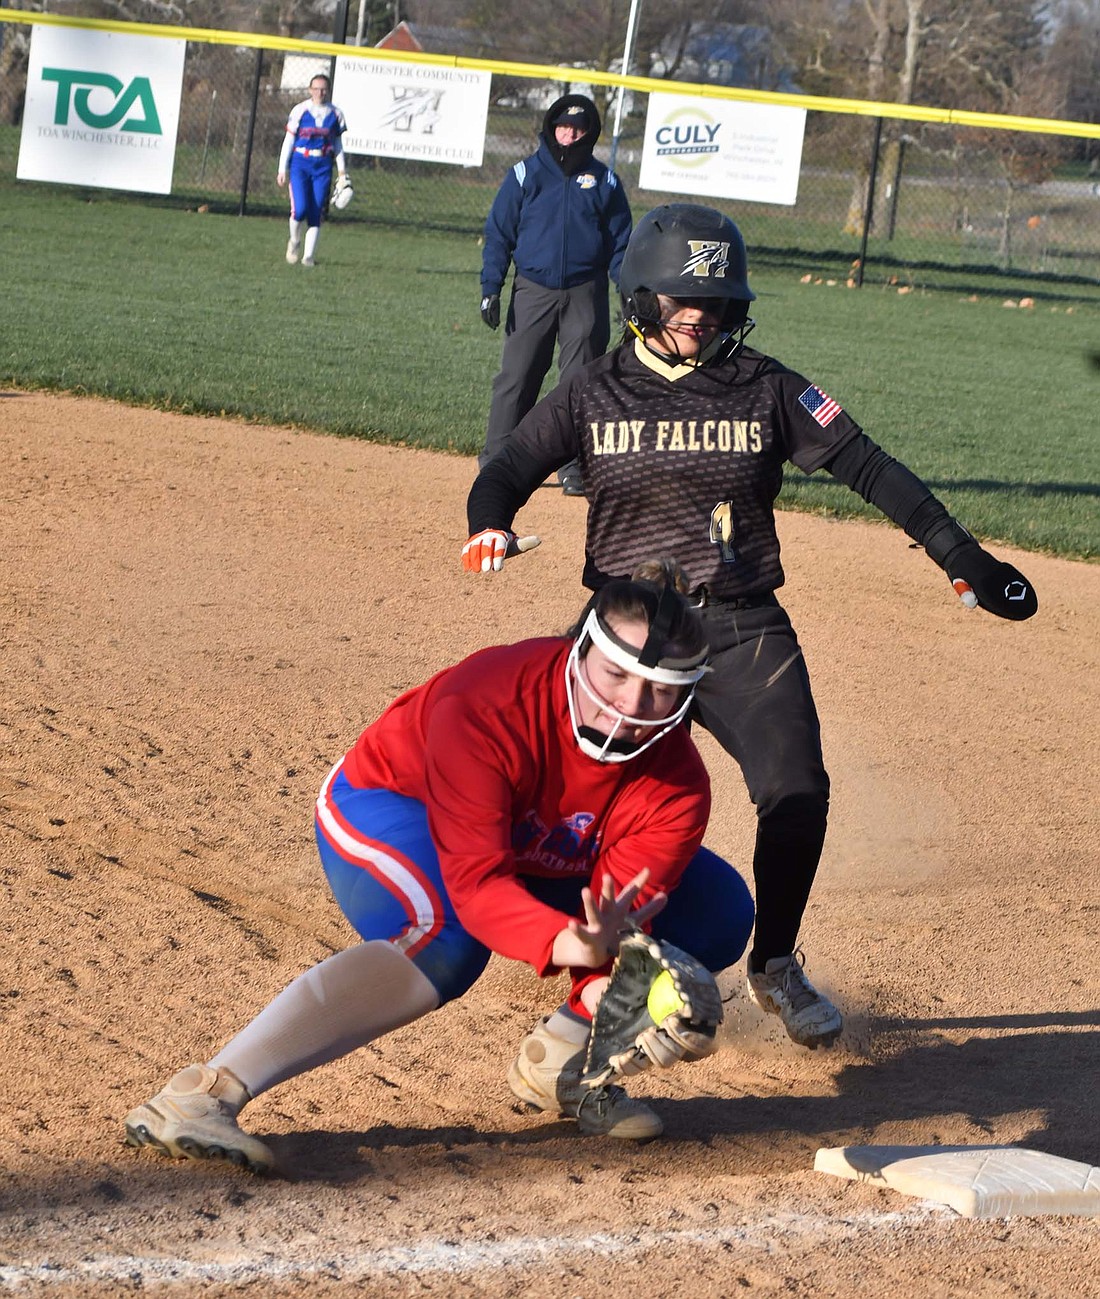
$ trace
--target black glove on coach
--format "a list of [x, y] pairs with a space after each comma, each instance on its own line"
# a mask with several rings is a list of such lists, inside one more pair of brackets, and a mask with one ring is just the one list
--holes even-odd
[[480, 306], [481, 317], [486, 325], [491, 329], [496, 330], [500, 322], [500, 294], [489, 294], [482, 298]]

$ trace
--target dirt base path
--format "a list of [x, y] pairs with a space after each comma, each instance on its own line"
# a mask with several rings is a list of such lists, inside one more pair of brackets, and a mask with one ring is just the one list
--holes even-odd
[[[833, 823], [804, 935], [811, 972], [845, 1007], [849, 1026], [838, 1050], [813, 1054], [793, 1047], [743, 1002], [738, 971], [723, 976], [732, 1014], [716, 1059], [637, 1082], [667, 1122], [666, 1139], [643, 1147], [580, 1140], [571, 1125], [520, 1111], [503, 1081], [509, 1056], [536, 1013], [555, 1005], [561, 987], [499, 960], [467, 999], [337, 1064], [275, 1089], [248, 1109], [248, 1125], [271, 1142], [288, 1175], [266, 1182], [214, 1167], [174, 1164], [122, 1146], [120, 1117], [184, 1062], [206, 1058], [296, 974], [353, 938], [325, 889], [312, 841], [312, 800], [327, 768], [396, 693], [477, 646], [565, 628], [577, 612], [584, 503], [541, 490], [520, 518], [545, 544], [490, 581], [464, 577], [457, 562], [472, 461], [54, 396], [0, 393], [0, 865], [4, 922], [0, 1014], [6, 1073], [0, 1117], [0, 1290], [72, 1296], [170, 1288], [175, 1293], [551, 1296], [1094, 1296], [1100, 1257], [1095, 1219], [967, 1220], [938, 1207], [811, 1172], [816, 1148], [851, 1143], [1017, 1143], [1100, 1165], [1097, 806], [1100, 567], [1012, 553], [1040, 591], [1040, 616], [1019, 626], [962, 610], [936, 568], [892, 528], [784, 514], [785, 594], [814, 676], [834, 786]], [[702, 736], [717, 795], [708, 843], [747, 871], [754, 825], [738, 771]]]

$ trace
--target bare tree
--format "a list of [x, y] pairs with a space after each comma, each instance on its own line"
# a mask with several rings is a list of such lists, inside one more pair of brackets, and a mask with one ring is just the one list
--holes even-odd
[[[1063, 0], [1052, 15], [1046, 63], [1052, 77], [1061, 88], [1062, 106], [1059, 114], [1069, 119], [1094, 124], [1100, 120], [1100, 5], [1094, 0]], [[1083, 138], [1075, 147], [1076, 156], [1090, 165], [1090, 174], [1100, 174], [1100, 142]]]
[[0, 31], [0, 122], [17, 126], [21, 118], [29, 56], [30, 33], [28, 29], [11, 24], [4, 24]]

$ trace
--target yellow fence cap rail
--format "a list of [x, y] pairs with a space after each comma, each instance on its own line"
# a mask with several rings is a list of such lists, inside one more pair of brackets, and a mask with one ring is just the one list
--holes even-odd
[[997, 114], [912, 104], [774, 92], [633, 76], [578, 68], [391, 50], [370, 46], [337, 45], [330, 41], [311, 41], [265, 34], [66, 16], [0, 7], [0, 22], [55, 26], [187, 40], [195, 42], [279, 51], [462, 68], [530, 79], [618, 87], [645, 93], [664, 93], [796, 107], [811, 111], [925, 122], [985, 129], [1008, 130], [1084, 138], [1100, 139], [1100, 124], [1066, 120]]

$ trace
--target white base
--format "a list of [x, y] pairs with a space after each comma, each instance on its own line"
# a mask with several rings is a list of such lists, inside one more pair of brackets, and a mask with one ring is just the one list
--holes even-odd
[[963, 1216], [983, 1218], [1056, 1214], [1100, 1215], [1100, 1168], [1041, 1152], [1010, 1146], [947, 1147], [939, 1146], [856, 1146], [818, 1149], [813, 1166], [816, 1171], [879, 1185], [909, 1195], [944, 1203]]

